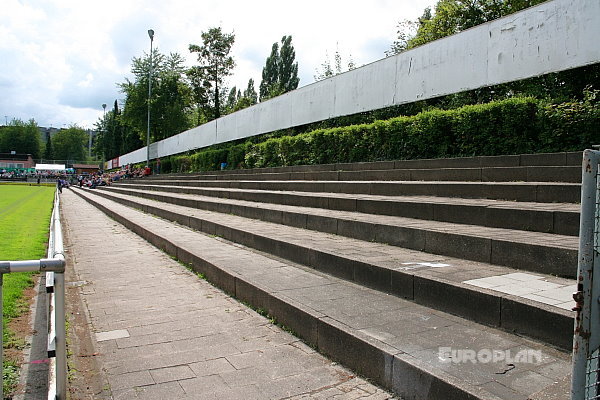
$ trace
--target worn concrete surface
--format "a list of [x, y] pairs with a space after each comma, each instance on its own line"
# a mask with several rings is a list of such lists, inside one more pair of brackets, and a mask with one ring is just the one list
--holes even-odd
[[68, 190], [62, 193], [64, 226], [67, 231], [67, 248], [77, 281], [83, 282], [80, 291], [90, 323], [89, 333], [96, 342], [97, 360], [108, 382], [114, 399], [282, 399], [292, 398], [387, 399], [393, 396], [320, 355], [295, 337], [274, 325], [268, 320], [206, 282], [132, 232], [115, 222]]
[[[140, 212], [99, 197], [89, 190], [80, 193], [108, 211], [157, 245], [195, 265], [233, 290], [237, 296], [253, 304], [262, 304], [277, 311], [277, 317], [293, 316], [284, 323], [294, 323], [296, 318], [303, 317], [309, 323], [314, 323], [312, 330], [297, 323], [292, 328], [318, 343], [319, 349], [340, 359], [392, 387], [395, 391], [408, 393], [416, 398], [447, 398], [525, 399], [534, 393], [552, 391], [552, 398], [563, 399], [562, 393], [554, 393], [553, 384], [570, 372], [570, 355], [518, 336], [487, 327], [330, 276], [305, 267], [259, 253], [216, 237], [211, 237]], [[441, 354], [442, 347], [468, 351], [474, 354], [496, 352], [514, 355], [522, 351], [540, 351], [541, 358], [531, 361], [471, 362], [458, 355], [450, 359]], [[106, 330], [122, 329], [117, 324]]]

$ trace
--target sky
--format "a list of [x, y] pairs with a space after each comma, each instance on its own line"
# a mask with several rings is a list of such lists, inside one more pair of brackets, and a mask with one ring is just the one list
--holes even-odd
[[297, 1], [243, 0], [3, 0], [0, 13], [0, 126], [15, 118], [25, 121], [33, 118], [39, 126], [60, 128], [75, 125], [91, 130], [103, 113], [102, 104], [109, 110], [116, 99], [121, 103], [124, 97], [116, 85], [133, 76], [130, 72], [132, 58], [144, 56], [150, 52], [149, 28], [155, 31], [153, 46], [165, 55], [176, 51], [185, 58], [187, 66], [195, 65], [196, 57], [187, 50], [190, 44], [202, 44], [201, 33], [213, 27], [221, 27], [224, 32], [236, 34], [232, 52], [236, 65], [232, 76], [227, 78], [227, 86], [245, 89], [249, 79], [253, 77], [257, 93], [262, 70], [274, 42], [280, 42], [283, 35], [291, 35], [299, 67], [300, 87], [313, 83], [317, 71], [328, 56], [333, 65], [333, 53], [340, 51], [344, 67], [351, 58], [357, 67], [382, 59], [396, 37], [398, 21], [418, 18], [427, 6], [435, 6], [436, 0], [303, 0]]

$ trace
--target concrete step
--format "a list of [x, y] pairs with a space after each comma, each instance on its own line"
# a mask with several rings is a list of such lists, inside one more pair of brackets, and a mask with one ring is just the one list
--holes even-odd
[[[311, 267], [338, 277], [352, 281], [483, 323], [527, 335], [562, 348], [571, 348], [573, 322], [570, 309], [573, 305], [571, 297], [575, 283], [572, 279], [558, 278], [547, 273], [524, 274], [518, 270], [481, 262], [467, 261], [463, 257], [441, 256], [399, 247], [325, 233], [300, 210], [296, 217], [300, 221], [304, 215], [304, 227], [294, 227], [280, 224], [289, 218], [275, 211], [263, 213], [272, 216], [280, 215], [280, 220], [274, 223], [211, 211], [205, 211], [161, 201], [145, 199], [104, 190], [95, 192], [100, 196], [210, 234]], [[528, 282], [525, 287], [510, 280], [512, 276], [523, 276], [540, 282]], [[367, 227], [364, 223], [348, 233], [375, 230], [377, 226]], [[452, 236], [437, 240], [438, 245], [446, 244], [453, 251]], [[536, 325], [530, 323], [532, 316], [536, 317]], [[302, 228], [316, 229], [321, 231], [313, 231]], [[388, 236], [394, 237], [393, 230]], [[444, 231], [435, 232], [444, 235]]]
[[[240, 299], [267, 312], [317, 349], [407, 399], [524, 399], [534, 396], [549, 399], [561, 399], [567, 396], [571, 354], [495, 329], [335, 278], [287, 261], [253, 251], [218, 238], [206, 236], [186, 228], [151, 216], [100, 197], [109, 193], [76, 190], [75, 192], [157, 246], [206, 275], [209, 280]], [[526, 356], [515, 360], [506, 360], [509, 351], [512, 357], [518, 354]], [[475, 302], [470, 303], [473, 309], [480, 306]], [[223, 219], [234, 218], [222, 214]]]
[[560, 167], [567, 166], [580, 168], [582, 161], [582, 152], [563, 152], [561, 153], [527, 154], [517, 155], [489, 156], [428, 159], [346, 163], [290, 166], [265, 168], [234, 170], [213, 171], [208, 173], [172, 174], [183, 178], [194, 178], [204, 175], [211, 175], [215, 176], [235, 174], [242, 174], [298, 172], [352, 171], [385, 170], [403, 169], [416, 170], [420, 169], [477, 168], [506, 167]]
[[[153, 185], [148, 181], [137, 183], [126, 182], [113, 185], [113, 189], [121, 188], [216, 197], [221, 199], [213, 202], [230, 204], [222, 199], [241, 200], [245, 201], [326, 209], [405, 217], [428, 220], [476, 225], [491, 227], [551, 233], [575, 236], [579, 235], [579, 205], [571, 203], [544, 203], [522, 202], [518, 203], [507, 201], [483, 199], [463, 199], [427, 196], [390, 196], [362, 195], [339, 193], [325, 193], [270, 191], [218, 188], [211, 188], [168, 185], [169, 181], [160, 181], [160, 185]], [[214, 204], [198, 206], [207, 209], [216, 209]], [[210, 198], [204, 202], [211, 202]]]
[[155, 185], [169, 185], [173, 186], [252, 190], [273, 191], [324, 193], [364, 194], [382, 196], [431, 196], [440, 197], [490, 199], [524, 202], [553, 203], [576, 203], [580, 202], [581, 186], [577, 183], [499, 182], [433, 182], [427, 181], [421, 182], [399, 181], [264, 181], [242, 180], [176, 180], [162, 174], [160, 179], [133, 180], [127, 181], [137, 184], [149, 182]]
[[578, 237], [535, 232], [527, 232], [511, 229], [493, 228], [444, 222], [419, 220], [411, 218], [384, 216], [358, 212], [340, 211], [284, 205], [274, 205], [234, 200], [224, 200], [216, 201], [210, 198], [192, 195], [172, 194], [131, 189], [125, 190], [118, 187], [113, 187], [106, 190], [182, 206], [242, 216], [274, 223], [369, 241], [375, 241], [414, 250], [500, 265], [522, 270], [537, 272], [570, 278], [576, 278], [578, 241]]
[[409, 169], [363, 170], [349, 171], [321, 171], [299, 172], [266, 172], [253, 170], [249, 172], [227, 173], [208, 173], [184, 177], [186, 179], [219, 180], [282, 180], [347, 181], [457, 181], [480, 182], [509, 182], [513, 181], [532, 182], [581, 182], [581, 166], [536, 166], [534, 167], [497, 167]]

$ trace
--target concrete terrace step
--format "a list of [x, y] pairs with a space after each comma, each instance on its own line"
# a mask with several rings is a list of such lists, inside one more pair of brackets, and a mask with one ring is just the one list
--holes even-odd
[[[221, 199], [212, 201], [222, 204], [230, 204], [222, 199], [241, 200], [255, 202], [329, 209], [343, 211], [353, 211], [373, 214], [405, 217], [446, 222], [450, 222], [501, 228], [524, 230], [575, 236], [579, 234], [579, 205], [571, 203], [542, 203], [522, 202], [518, 203], [507, 201], [483, 199], [466, 199], [426, 196], [384, 196], [337, 193], [325, 193], [270, 191], [236, 189], [171, 186], [168, 181], [156, 181], [164, 184], [151, 185], [149, 180], [138, 183], [118, 183], [113, 186], [114, 190], [122, 188], [217, 197]], [[215, 209], [213, 204], [202, 208]], [[208, 198], [204, 202], [212, 202]]]
[[[410, 218], [376, 215], [364, 213], [292, 206], [259, 204], [249, 202], [227, 201], [216, 202], [208, 198], [199, 198], [192, 195], [181, 195], [130, 190], [123, 198], [130, 201], [136, 197], [143, 197], [165, 203], [178, 204], [183, 206], [234, 214], [280, 224], [370, 241], [375, 241], [405, 248], [511, 267], [512, 268], [572, 278], [576, 276], [578, 242], [577, 237], [536, 232], [528, 232], [511, 229], [494, 228], [445, 222], [420, 220]], [[185, 215], [188, 211], [184, 209], [176, 210]], [[109, 189], [116, 193], [119, 188]]]
[[[572, 316], [568, 310], [572, 307], [573, 280], [557, 278], [544, 273], [534, 274], [546, 283], [528, 283], [529, 289], [511, 286], [510, 282], [478, 280], [518, 273], [517, 270], [481, 262], [474, 262], [452, 257], [430, 254], [398, 247], [329, 234], [321, 232], [281, 225], [286, 220], [293, 221], [293, 217], [266, 210], [263, 215], [279, 216], [278, 224], [177, 205], [132, 196], [104, 190], [95, 192], [101, 196], [201, 231], [221, 237], [319, 270], [364, 285], [490, 325], [516, 331], [563, 348], [570, 348], [572, 341]], [[425, 240], [450, 252], [455, 252], [455, 243], [467, 249], [483, 238], [474, 238], [471, 244], [468, 239], [455, 233], [439, 230], [425, 233]], [[344, 235], [366, 236], [366, 232], [383, 233], [394, 239], [393, 225], [367, 225], [363, 223], [353, 227], [348, 219]], [[304, 212], [315, 209], [298, 210], [295, 218], [304, 223], [304, 228], [319, 229], [317, 218], [312, 226]], [[548, 260], [547, 254], [556, 253], [556, 248], [544, 247], [538, 254]], [[552, 290], [553, 299], [542, 304], [545, 290]], [[534, 326], [529, 322], [535, 314], [537, 322]], [[522, 252], [522, 247], [508, 251]], [[517, 259], [523, 261], [526, 257], [521, 254]], [[543, 265], [534, 255], [533, 260]], [[498, 290], [493, 288], [507, 284]], [[513, 296], [517, 294], [531, 297]]]
[[204, 175], [254, 174], [259, 173], [308, 172], [339, 171], [357, 171], [380, 170], [409, 169], [415, 170], [420, 169], [476, 168], [505, 167], [561, 167], [566, 166], [581, 167], [582, 157], [582, 152], [563, 152], [557, 153], [510, 155], [428, 159], [366, 162], [307, 165], [277, 167], [234, 170], [226, 170], [215, 172], [174, 175], [185, 177], [196, 177]]
[[140, 179], [128, 181], [134, 183], [149, 183], [157, 185], [167, 185], [187, 187], [195, 187], [250, 190], [325, 193], [367, 194], [382, 196], [424, 196], [493, 199], [522, 202], [557, 203], [578, 203], [580, 199], [581, 185], [576, 183], [504, 182], [445, 182], [369, 181], [275, 181], [231, 180], [176, 180], [162, 174], [160, 179]]
[[[524, 399], [534, 396], [549, 399], [563, 399], [568, 391], [568, 374], [570, 370], [570, 355], [512, 334], [484, 326], [392, 296], [332, 277], [290, 262], [267, 256], [217, 238], [207, 236], [107, 200], [90, 191], [76, 190], [75, 192], [154, 244], [206, 275], [209, 280], [257, 308], [263, 309], [320, 351], [405, 398], [458, 399]], [[489, 360], [492, 354], [514, 355], [523, 350], [534, 356], [527, 360]]]
[[543, 167], [500, 167], [478, 168], [446, 168], [424, 169], [399, 169], [377, 170], [343, 171], [286, 172], [280, 172], [270, 173], [252, 170], [248, 173], [213, 174], [207, 173], [191, 177], [183, 177], [187, 179], [220, 180], [286, 180], [369, 181], [373, 180], [382, 181], [461, 181], [484, 182], [508, 182], [513, 181], [536, 182], [581, 182], [581, 166], [545, 166]]

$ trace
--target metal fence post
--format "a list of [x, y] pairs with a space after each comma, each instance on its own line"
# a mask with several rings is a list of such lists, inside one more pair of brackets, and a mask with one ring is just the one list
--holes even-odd
[[[597, 272], [594, 267], [599, 267], [597, 258], [598, 246], [598, 197], [599, 193], [598, 180], [598, 166], [600, 162], [600, 151], [587, 150], [583, 152], [582, 175], [580, 227], [578, 269], [577, 292], [573, 294], [576, 302], [576, 312], [573, 348], [573, 364], [571, 390], [571, 400], [598, 399], [598, 364], [600, 341], [600, 308], [598, 302], [600, 298], [600, 268]], [[599, 275], [594, 281], [594, 272]]]
[[66, 400], [67, 386], [67, 365], [66, 348], [65, 305], [65, 284], [64, 273], [55, 273], [54, 288], [55, 309], [54, 309], [56, 321], [56, 396], [57, 400]]

